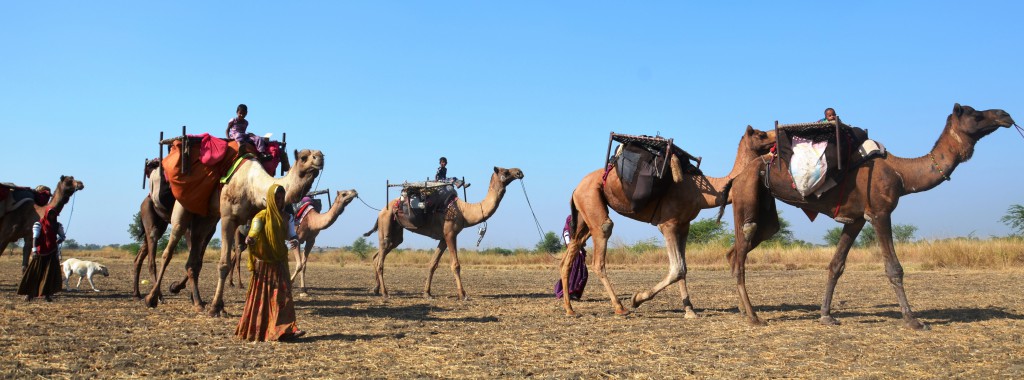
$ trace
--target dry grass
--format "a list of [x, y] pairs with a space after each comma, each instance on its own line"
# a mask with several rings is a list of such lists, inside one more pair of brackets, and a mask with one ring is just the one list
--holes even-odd
[[[1014, 238], [979, 240], [965, 238], [936, 241], [923, 241], [896, 245], [897, 254], [905, 270], [964, 269], [1007, 270], [1024, 268], [1024, 240]], [[756, 248], [748, 257], [747, 269], [809, 269], [826, 268], [832, 257], [835, 247], [786, 247], [767, 245]], [[558, 262], [551, 255], [518, 249], [509, 256], [463, 249], [459, 255], [461, 264], [491, 268], [506, 267], [547, 268]], [[729, 265], [725, 255], [728, 247], [717, 244], [688, 245], [686, 255], [688, 267], [705, 270], [729, 270]], [[662, 248], [639, 253], [623, 248], [610, 248], [607, 256], [608, 264], [632, 267], [662, 267], [668, 261]], [[344, 265], [370, 265], [372, 252], [365, 257], [344, 250], [332, 250], [312, 254], [309, 262]], [[863, 248], [852, 248], [847, 260], [847, 268], [869, 270], [882, 268], [883, 264], [878, 246]], [[429, 250], [400, 249], [390, 253], [385, 261], [388, 266], [427, 266], [434, 251]], [[123, 259], [133, 255], [124, 251], [105, 249], [94, 251], [65, 251], [68, 257], [90, 257], [106, 259]], [[219, 257], [219, 250], [208, 250], [203, 262], [216, 263]], [[447, 265], [449, 258], [447, 252], [441, 263]], [[182, 255], [174, 260], [184, 260]]]
[[[914, 268], [906, 276], [907, 292], [918, 316], [932, 327], [932, 331], [908, 331], [901, 326], [895, 299], [874, 252], [858, 251], [851, 255], [851, 267], [838, 286], [833, 310], [843, 325], [829, 328], [816, 322], [830, 249], [756, 251], [747, 281], [756, 310], [771, 323], [764, 327], [747, 326], [736, 313], [735, 282], [725, 268], [721, 247], [691, 248], [689, 287], [701, 319], [684, 319], [674, 286], [626, 317], [614, 317], [606, 295], [593, 273], [583, 300], [574, 304], [583, 317], [568, 319], [550, 293], [557, 274], [548, 255], [503, 256], [463, 253], [463, 280], [472, 300], [455, 301], [452, 277], [445, 264], [435, 276], [433, 301], [420, 297], [428, 252], [402, 252], [388, 258], [387, 282], [394, 297], [386, 301], [368, 292], [373, 276], [367, 262], [349, 253], [335, 252], [317, 255], [308, 273], [311, 297], [296, 299], [299, 325], [310, 333], [298, 343], [246, 343], [232, 337], [245, 290], [227, 288], [226, 309], [234, 317], [217, 319], [196, 313], [186, 295], [169, 295], [159, 309], [147, 309], [130, 296], [130, 258], [116, 252], [96, 252], [92, 258], [111, 266], [111, 277], [96, 280], [103, 292], [61, 292], [54, 303], [26, 302], [15, 296], [21, 259], [7, 254], [0, 258], [0, 369], [1, 378], [138, 378], [278, 377], [295, 378], [741, 378], [891, 378], [1021, 378], [1024, 374], [1024, 296], [1019, 243], [1004, 245], [969, 242], [945, 242], [899, 247], [905, 265]], [[653, 285], [663, 277], [663, 253], [629, 254], [612, 251], [609, 274], [622, 300]], [[207, 265], [201, 275], [201, 292], [208, 300], [216, 282], [215, 266]], [[183, 259], [176, 258], [169, 268], [178, 276]], [[966, 264], [992, 269], [959, 269]]]

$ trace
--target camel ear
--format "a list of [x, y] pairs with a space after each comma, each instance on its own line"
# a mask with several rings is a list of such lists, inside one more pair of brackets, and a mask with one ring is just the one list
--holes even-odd
[[62, 182], [64, 181], [66, 177], [65, 175], [61, 175], [60, 180]]
[[746, 135], [749, 136], [753, 135], [754, 134], [754, 130], [751, 125], [748, 125], [746, 131]]
[[299, 153], [298, 149], [295, 149], [294, 152], [294, 161], [297, 162], [299, 161]]
[[494, 173], [496, 174], [500, 172], [498, 171], [500, 171], [498, 167], [495, 166], [494, 169]]
[[955, 103], [954, 106], [953, 110], [953, 114], [957, 116], [958, 117], [962, 116], [963, 112], [962, 106], [958, 103]]

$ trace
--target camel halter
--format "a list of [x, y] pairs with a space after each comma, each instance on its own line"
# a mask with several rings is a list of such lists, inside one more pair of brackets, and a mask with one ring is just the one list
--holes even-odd
[[376, 211], [381, 211], [381, 209], [378, 209], [373, 207], [368, 204], [357, 194], [356, 197], [358, 199], [367, 207]]
[[951, 181], [951, 179], [939, 166], [932, 153], [930, 152], [929, 151], [929, 156], [932, 162], [934, 169], [937, 170], [945, 181]]
[[1023, 139], [1024, 137], [1024, 127], [1021, 127], [1015, 123], [1013, 125], [1018, 131], [1021, 135]]

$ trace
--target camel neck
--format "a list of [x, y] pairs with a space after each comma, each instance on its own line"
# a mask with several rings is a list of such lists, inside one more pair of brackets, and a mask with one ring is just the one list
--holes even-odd
[[475, 225], [487, 220], [495, 213], [506, 191], [506, 186], [500, 180], [497, 174], [492, 174], [488, 192], [482, 201], [477, 203], [469, 203], [462, 200], [458, 200], [458, 206], [461, 211], [467, 227]]
[[899, 174], [903, 184], [903, 194], [908, 194], [930, 190], [943, 182], [950, 180], [954, 170], [970, 156], [974, 143], [968, 137], [958, 134], [947, 126], [930, 152], [920, 157], [908, 159], [890, 155], [885, 161], [890, 163]]

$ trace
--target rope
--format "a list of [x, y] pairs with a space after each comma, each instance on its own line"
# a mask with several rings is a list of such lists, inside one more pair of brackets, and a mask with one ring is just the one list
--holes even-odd
[[535, 224], [537, 228], [541, 241], [545, 240], [544, 239], [544, 235], [543, 230], [540, 224], [538, 219], [535, 214], [525, 188], [525, 182], [520, 178], [520, 183], [522, 187], [525, 198], [531, 211], [531, 213], [535, 221]]
[[381, 211], [381, 209], [378, 209], [371, 206], [364, 201], [361, 197], [357, 195], [356, 198], [360, 200], [363, 204], [367, 206], [367, 207], [376, 211]]
[[1024, 127], [1021, 127], [1015, 123], [1015, 124], [1012, 125], [1018, 130], [1018, 132], [1022, 135], [1020, 136], [1024, 137]]

